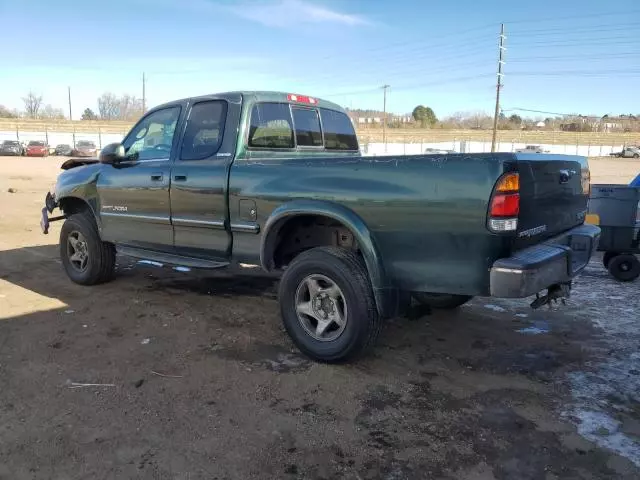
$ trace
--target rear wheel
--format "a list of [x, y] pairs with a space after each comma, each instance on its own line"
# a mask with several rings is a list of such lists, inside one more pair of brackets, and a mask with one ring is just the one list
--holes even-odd
[[377, 310], [367, 271], [363, 261], [354, 251], [331, 247], [317, 247], [301, 253], [289, 264], [282, 277], [279, 288], [279, 300], [284, 326], [296, 346], [306, 355], [316, 360], [326, 362], [336, 362], [351, 359], [363, 353], [373, 345], [381, 329], [382, 321]]
[[620, 253], [614, 252], [610, 252], [608, 251], [604, 253], [603, 258], [603, 264], [605, 268], [608, 268], [610, 261]]
[[471, 300], [472, 296], [449, 294], [432, 293], [424, 292], [414, 292], [413, 296], [420, 304], [429, 306], [436, 309], [453, 309], [457, 308]]
[[613, 277], [620, 281], [627, 282], [635, 280], [640, 274], [640, 262], [634, 254], [620, 254], [611, 259], [608, 266], [608, 270]]
[[84, 285], [93, 285], [106, 282], [113, 278], [115, 270], [115, 250], [112, 244], [101, 241], [94, 219], [89, 212], [74, 213], [66, 219], [61, 229], [60, 238], [60, 254], [63, 266], [68, 276], [73, 282]]

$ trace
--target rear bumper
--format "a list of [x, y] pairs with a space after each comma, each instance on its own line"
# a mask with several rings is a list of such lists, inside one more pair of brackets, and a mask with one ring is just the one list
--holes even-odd
[[595, 225], [586, 224], [570, 230], [556, 237], [549, 239], [542, 243], [516, 252], [513, 256], [497, 260], [493, 265], [490, 272], [490, 290], [491, 296], [502, 298], [524, 298], [535, 294], [553, 285], [568, 283], [584, 269], [589, 262], [592, 255], [597, 249], [601, 230]]

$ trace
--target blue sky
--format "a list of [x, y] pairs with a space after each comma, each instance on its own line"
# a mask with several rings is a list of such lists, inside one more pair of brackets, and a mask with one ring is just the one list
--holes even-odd
[[0, 16], [3, 26], [2, 70], [0, 74], [0, 103], [12, 108], [22, 108], [21, 98], [30, 89], [44, 96], [44, 102], [67, 110], [67, 86], [71, 86], [74, 118], [87, 107], [97, 110], [96, 99], [103, 91], [141, 95], [142, 72], [146, 72], [148, 106], [187, 96], [236, 89], [273, 89], [324, 97], [351, 108], [382, 108], [381, 84], [389, 84], [388, 110], [397, 113], [409, 112], [418, 104], [430, 105], [440, 117], [459, 111], [493, 111], [499, 23], [505, 22], [507, 47], [502, 105], [505, 110], [516, 108], [564, 113], [602, 114], [640, 113], [640, 3], [636, 0], [609, 2], [585, 0], [550, 1], [486, 0], [413, 1], [403, 0], [260, 0], [225, 1], [205, 0], [55, 0], [0, 0]]

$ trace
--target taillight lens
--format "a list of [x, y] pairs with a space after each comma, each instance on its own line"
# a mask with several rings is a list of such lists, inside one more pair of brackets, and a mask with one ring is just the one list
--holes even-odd
[[490, 213], [490, 217], [517, 217], [519, 213], [520, 203], [520, 197], [519, 193], [514, 193], [510, 194], [497, 194], [492, 199]]
[[488, 214], [488, 227], [495, 232], [508, 232], [517, 230], [518, 221], [518, 217], [520, 209], [520, 191], [519, 174], [515, 173], [509, 173], [502, 176], [497, 182], [492, 196], [490, 202], [490, 206]]

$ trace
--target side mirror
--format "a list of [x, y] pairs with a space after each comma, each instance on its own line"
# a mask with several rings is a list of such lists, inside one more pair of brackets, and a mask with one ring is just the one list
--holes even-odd
[[113, 143], [107, 145], [102, 149], [100, 153], [99, 158], [100, 163], [107, 164], [116, 164], [125, 159], [125, 151], [123, 146], [119, 143]]

